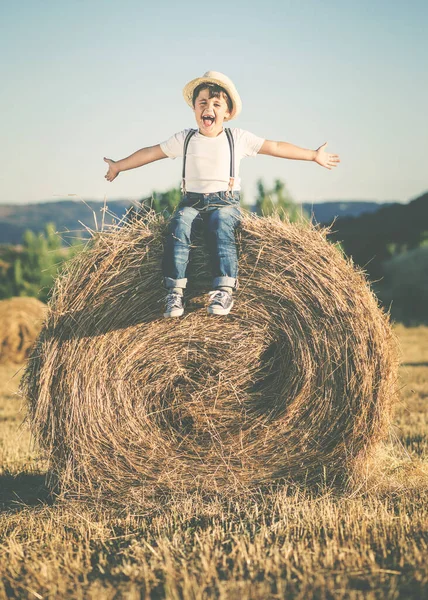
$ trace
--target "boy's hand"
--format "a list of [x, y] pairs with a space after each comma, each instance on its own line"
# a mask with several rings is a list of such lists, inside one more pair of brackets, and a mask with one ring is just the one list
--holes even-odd
[[105, 176], [106, 179], [111, 182], [112, 181], [116, 178], [120, 171], [115, 161], [112, 160], [105, 157], [104, 156], [104, 161], [108, 163], [109, 167], [109, 169], [106, 175]]
[[315, 151], [315, 155], [314, 160], [316, 162], [320, 165], [331, 170], [332, 167], [336, 167], [340, 160], [339, 155], [335, 154], [328, 154], [325, 150], [326, 143], [321, 146]]

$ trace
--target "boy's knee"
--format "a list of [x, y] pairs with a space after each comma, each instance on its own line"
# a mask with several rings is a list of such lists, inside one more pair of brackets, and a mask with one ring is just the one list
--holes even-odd
[[219, 209], [213, 212], [210, 221], [210, 225], [213, 231], [224, 229], [235, 229], [238, 224], [240, 220], [240, 214], [239, 210], [234, 207], [227, 207], [225, 208]]
[[191, 229], [191, 223], [187, 222], [185, 219], [181, 219], [177, 216], [172, 218], [169, 225], [168, 230], [168, 234], [172, 234], [178, 236], [181, 234], [189, 234]]
[[198, 213], [195, 211], [186, 207], [182, 209], [178, 209], [172, 217], [168, 229], [168, 234], [173, 235], [176, 237], [180, 238], [184, 236], [189, 237], [192, 225]]

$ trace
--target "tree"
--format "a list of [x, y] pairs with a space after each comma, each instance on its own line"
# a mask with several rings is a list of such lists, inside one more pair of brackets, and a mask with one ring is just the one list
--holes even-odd
[[257, 182], [257, 188], [258, 194], [256, 200], [256, 213], [261, 216], [268, 216], [274, 214], [278, 214], [280, 218], [284, 220], [289, 219], [292, 223], [308, 217], [301, 207], [296, 204], [287, 190], [284, 182], [279, 179], [275, 180], [273, 188], [269, 190], [265, 187], [263, 180], [259, 179]]
[[50, 222], [46, 224], [45, 229], [46, 239], [48, 247], [50, 251], [55, 251], [61, 249], [61, 239], [56, 232], [56, 228], [54, 223]]
[[0, 298], [7, 298], [13, 296], [29, 296], [36, 297], [43, 301], [47, 301], [55, 279], [65, 261], [81, 250], [82, 245], [80, 240], [73, 242], [71, 248], [62, 248], [60, 238], [56, 233], [54, 223], [48, 223], [42, 233], [37, 234], [27, 229], [23, 235], [22, 246], [18, 247], [9, 246], [2, 248], [2, 267], [0, 271]]
[[152, 194], [152, 203], [151, 208], [157, 212], [164, 213], [166, 217], [172, 216], [171, 215], [181, 199], [181, 189], [178, 187], [176, 187], [161, 193], [154, 191]]
[[13, 292], [15, 296], [26, 295], [21, 293], [25, 290], [25, 284], [23, 276], [22, 263], [20, 258], [17, 258], [13, 264]]

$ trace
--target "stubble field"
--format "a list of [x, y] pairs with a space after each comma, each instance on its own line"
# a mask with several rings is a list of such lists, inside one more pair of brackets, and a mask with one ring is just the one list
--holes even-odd
[[53, 502], [43, 484], [47, 465], [32, 446], [27, 427], [22, 425], [26, 407], [16, 393], [21, 372], [17, 366], [0, 366], [0, 598], [134, 599], [145, 598], [197, 599], [202, 598], [238, 599], [297, 598], [337, 599], [424, 598], [428, 593], [428, 328], [407, 328], [395, 326], [402, 347], [402, 364], [400, 368], [401, 402], [397, 407], [391, 439], [381, 447], [361, 486], [345, 493], [326, 488], [317, 492], [290, 487], [252, 495], [240, 495], [233, 499], [191, 497], [171, 499], [167, 504], [154, 509], [143, 506], [138, 511], [89, 505], [74, 501]]

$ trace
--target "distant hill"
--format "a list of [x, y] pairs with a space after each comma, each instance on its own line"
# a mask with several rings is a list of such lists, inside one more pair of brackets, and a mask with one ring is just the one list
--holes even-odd
[[384, 275], [382, 263], [399, 252], [407, 251], [418, 247], [428, 239], [428, 192], [406, 204], [395, 204], [383, 206], [373, 213], [365, 213], [355, 217], [340, 217], [335, 221], [332, 233], [328, 236], [331, 241], [340, 241], [347, 255], [352, 257], [355, 263], [364, 267], [373, 280]]
[[355, 217], [367, 213], [372, 213], [377, 211], [382, 208], [396, 203], [392, 202], [359, 201], [327, 201], [319, 203], [301, 203], [304, 209], [308, 215], [313, 214], [316, 223], [329, 224], [337, 217]]
[[[60, 201], [15, 205], [8, 204], [0, 205], [0, 243], [19, 244], [26, 228], [36, 232], [42, 232], [47, 222], [54, 222], [58, 232], [71, 232], [64, 234], [64, 238], [77, 234], [72, 232], [80, 231], [86, 237], [85, 229], [78, 221], [95, 230], [94, 212], [100, 228], [103, 216], [103, 202], [95, 201], [88, 201], [84, 202], [73, 200], [60, 200]], [[303, 202], [303, 207], [309, 216], [313, 214], [313, 219], [318, 223], [329, 224], [335, 217], [356, 216], [367, 213], [372, 213], [394, 203], [381, 203], [369, 201], [332, 201], [312, 204]], [[136, 201], [118, 200], [108, 201], [108, 212], [104, 217], [104, 223], [112, 223], [111, 213], [121, 219], [130, 205], [137, 205]]]
[[[25, 230], [29, 229], [37, 233], [42, 231], [48, 222], [54, 222], [58, 232], [65, 232], [64, 238], [81, 233], [83, 237], [87, 236], [83, 223], [92, 229], [96, 229], [94, 214], [100, 229], [103, 218], [103, 211], [104, 203], [97, 201], [85, 201], [63, 200], [53, 202], [35, 203], [20, 205], [0, 205], [0, 243], [19, 244]], [[104, 216], [104, 222], [110, 224], [113, 219], [111, 212], [120, 219], [125, 213], [132, 203], [126, 200], [115, 200], [107, 204], [108, 211]]]

